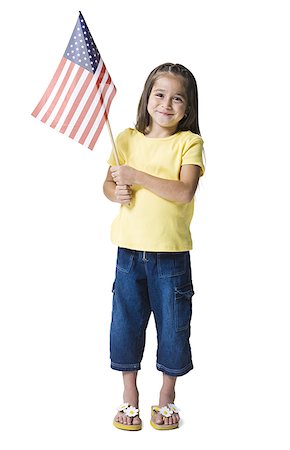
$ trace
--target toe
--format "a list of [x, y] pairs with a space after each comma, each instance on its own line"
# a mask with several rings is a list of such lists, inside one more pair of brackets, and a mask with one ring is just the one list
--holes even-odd
[[139, 425], [141, 422], [140, 418], [137, 416], [135, 416], [132, 421], [132, 424], [137, 425]]
[[164, 423], [163, 418], [164, 417], [160, 414], [156, 414], [155, 419], [156, 424], [161, 425]]

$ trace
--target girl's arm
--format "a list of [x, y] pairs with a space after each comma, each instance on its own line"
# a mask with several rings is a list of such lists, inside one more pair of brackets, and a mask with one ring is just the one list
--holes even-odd
[[109, 200], [122, 204], [129, 204], [131, 199], [132, 199], [132, 192], [130, 186], [124, 185], [116, 185], [115, 181], [113, 180], [109, 167], [108, 172], [105, 181], [103, 185], [103, 191], [105, 195]]
[[112, 180], [116, 182], [119, 185], [140, 185], [157, 195], [167, 200], [184, 203], [189, 203], [192, 199], [195, 193], [198, 183], [200, 175], [200, 166], [189, 164], [181, 167], [180, 178], [178, 181], [159, 178], [138, 170], [126, 165], [118, 166], [113, 166], [109, 169], [112, 175]]

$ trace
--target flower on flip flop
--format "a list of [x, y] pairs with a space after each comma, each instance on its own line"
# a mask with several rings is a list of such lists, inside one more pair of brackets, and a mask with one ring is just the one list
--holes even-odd
[[128, 408], [129, 404], [130, 403], [125, 403], [121, 404], [118, 408], [118, 411], [122, 412], [126, 410]]
[[135, 406], [128, 406], [124, 411], [127, 416], [130, 417], [134, 417], [138, 415], [139, 409], [134, 407]]
[[178, 413], [180, 410], [177, 408], [175, 404], [169, 403], [168, 405], [169, 409], [173, 411], [173, 413]]
[[159, 412], [162, 416], [166, 417], [170, 417], [173, 413], [173, 411], [166, 406], [165, 406], [161, 408], [160, 408]]

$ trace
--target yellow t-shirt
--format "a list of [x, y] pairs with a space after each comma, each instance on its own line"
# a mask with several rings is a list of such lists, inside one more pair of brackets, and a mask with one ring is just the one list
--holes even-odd
[[[130, 205], [121, 205], [117, 218], [113, 221], [111, 229], [111, 241], [120, 247], [143, 251], [166, 252], [186, 251], [192, 249], [192, 243], [190, 227], [194, 209], [194, 199], [189, 203], [185, 204], [166, 200], [146, 189], [141, 186], [132, 186], [133, 198]], [[201, 166], [201, 176], [204, 172], [204, 167], [202, 157], [203, 140], [200, 136], [189, 131], [178, 132], [168, 137], [162, 138], [151, 138], [147, 137], [135, 129], [128, 128], [117, 136], [116, 145], [120, 164], [126, 164], [136, 169], [161, 178], [172, 180], [179, 180], [181, 165], [192, 164]], [[117, 165], [112, 151], [108, 161], [109, 165]]]

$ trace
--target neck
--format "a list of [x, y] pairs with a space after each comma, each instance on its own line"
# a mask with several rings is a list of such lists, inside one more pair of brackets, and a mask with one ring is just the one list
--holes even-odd
[[162, 128], [148, 127], [148, 128], [145, 132], [146, 137], [153, 138], [163, 138], [168, 137], [176, 133], [176, 127], [172, 128]]

